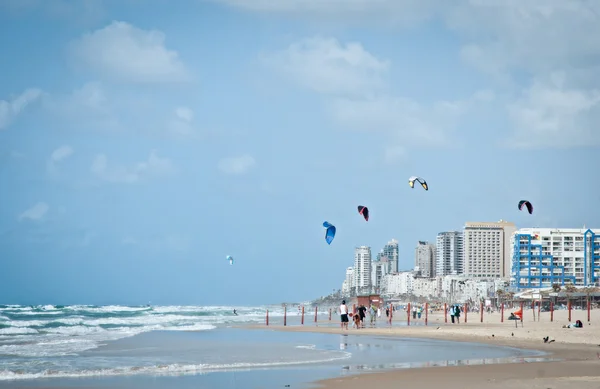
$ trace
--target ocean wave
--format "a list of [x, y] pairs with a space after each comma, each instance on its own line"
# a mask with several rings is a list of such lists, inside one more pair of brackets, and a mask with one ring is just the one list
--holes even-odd
[[346, 352], [339, 352], [338, 355], [319, 359], [277, 362], [249, 363], [215, 364], [171, 364], [147, 366], [139, 366], [99, 369], [92, 369], [76, 371], [68, 371], [46, 370], [36, 373], [30, 373], [18, 372], [7, 370], [0, 370], [0, 381], [19, 380], [27, 380], [45, 378], [75, 378], [105, 376], [142, 375], [152, 375], [156, 376], [163, 375], [201, 374], [205, 373], [221, 371], [221, 372], [260, 369], [265, 369], [312, 364], [319, 364], [351, 358], [351, 354]]
[[[16, 355], [26, 357], [68, 355], [97, 347], [103, 342], [134, 336], [144, 332], [160, 330], [167, 331], [200, 331], [209, 330], [222, 326], [263, 323], [265, 319], [266, 310], [269, 309], [269, 316], [276, 320], [284, 315], [284, 309], [280, 306], [241, 307], [225, 306], [125, 306], [111, 305], [107, 306], [77, 305], [68, 306], [56, 305], [28, 306], [0, 305], [0, 355]], [[237, 315], [233, 313], [235, 308]]]

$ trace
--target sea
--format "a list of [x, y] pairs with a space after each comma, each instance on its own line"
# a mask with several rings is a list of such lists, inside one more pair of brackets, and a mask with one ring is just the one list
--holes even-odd
[[[542, 356], [539, 352], [471, 343], [458, 343], [420, 339], [406, 339], [378, 336], [360, 336], [350, 331], [344, 334], [330, 334], [272, 331], [266, 325], [266, 313], [268, 309], [270, 324], [282, 324], [284, 312], [283, 306], [232, 307], [228, 306], [130, 306], [52, 305], [38, 306], [0, 305], [0, 388], [72, 387], [175, 388], [248, 388], [304, 387], [317, 380], [374, 370], [459, 364], [477, 364], [511, 360], [517, 362], [535, 361]], [[314, 323], [314, 312], [306, 313], [304, 325], [338, 325], [336, 315], [330, 323], [328, 310], [322, 310]], [[291, 308], [287, 313], [287, 325], [302, 325], [300, 313]], [[248, 329], [248, 325], [264, 324], [264, 329]]]

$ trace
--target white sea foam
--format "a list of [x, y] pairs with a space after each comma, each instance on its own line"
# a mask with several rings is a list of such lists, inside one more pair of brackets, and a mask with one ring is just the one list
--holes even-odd
[[0, 370], [0, 381], [15, 380], [23, 380], [45, 378], [75, 378], [101, 376], [144, 375], [170, 375], [193, 374], [200, 374], [219, 371], [234, 371], [254, 369], [265, 369], [290, 366], [310, 364], [319, 364], [351, 358], [351, 354], [344, 352], [338, 352], [336, 356], [326, 358], [310, 360], [278, 362], [253, 363], [211, 364], [172, 364], [148, 366], [125, 367], [101, 369], [94, 369], [75, 371], [71, 372], [65, 371], [46, 370], [38, 373], [19, 373], [8, 370]]
[[[64, 306], [47, 305], [34, 307], [28, 306], [5, 305], [0, 308], [0, 355], [26, 356], [31, 357], [68, 355], [95, 348], [103, 342], [133, 336], [144, 332], [160, 330], [173, 331], [201, 331], [236, 324], [264, 322], [267, 307], [269, 311], [269, 316], [275, 318], [283, 316], [284, 311], [281, 306], [259, 307], [205, 306], [160, 306], [150, 307], [146, 306], [134, 307], [112, 305], [108, 306], [88, 306], [84, 305]], [[237, 316], [232, 313], [236, 308]]]

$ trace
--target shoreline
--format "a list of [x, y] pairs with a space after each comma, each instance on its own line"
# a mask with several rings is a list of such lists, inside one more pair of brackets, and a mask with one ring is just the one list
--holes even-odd
[[[297, 326], [269, 325], [253, 325], [245, 328], [268, 329], [276, 331], [307, 332], [412, 338], [474, 343], [545, 353], [534, 358], [552, 359], [551, 361], [513, 362], [499, 362], [481, 365], [416, 367], [366, 372], [352, 376], [334, 378], [313, 382], [316, 387], [323, 389], [358, 389], [367, 386], [373, 389], [393, 387], [399, 383], [418, 382], [419, 386], [426, 388], [442, 386], [446, 389], [476, 388], [485, 385], [486, 389], [573, 389], [600, 389], [600, 333], [589, 322], [582, 328], [561, 328], [565, 323], [562, 313], [555, 314], [555, 321], [551, 322], [543, 313], [539, 321], [526, 321], [515, 328], [512, 322], [499, 323], [499, 316], [490, 315], [484, 322], [453, 324], [443, 322], [443, 315], [431, 315], [428, 326], [421, 324], [408, 326], [396, 324], [390, 327], [387, 323], [381, 323], [382, 327], [342, 330], [336, 321]], [[600, 311], [595, 311], [593, 321], [600, 319]], [[544, 343], [543, 338], [547, 336], [554, 342]]]

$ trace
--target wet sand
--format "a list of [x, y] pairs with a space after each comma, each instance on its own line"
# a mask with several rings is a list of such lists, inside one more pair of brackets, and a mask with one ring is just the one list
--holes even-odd
[[[469, 313], [467, 324], [462, 316], [460, 324], [445, 323], [443, 314], [430, 314], [428, 326], [424, 326], [424, 318], [412, 322], [410, 326], [406, 326], [406, 314], [396, 314], [391, 328], [383, 319], [377, 323], [379, 328], [370, 328], [342, 330], [336, 322], [311, 323], [303, 326], [279, 326], [271, 328], [283, 331], [312, 331], [332, 333], [344, 333], [439, 339], [463, 342], [475, 342], [542, 351], [548, 353], [547, 357], [561, 360], [550, 362], [421, 368], [362, 374], [357, 376], [330, 379], [319, 382], [318, 386], [325, 389], [389, 388], [412, 383], [422, 388], [463, 389], [467, 388], [506, 389], [600, 389], [600, 310], [591, 311], [591, 320], [588, 324], [586, 311], [572, 311], [571, 323], [579, 319], [584, 323], [584, 328], [562, 328], [568, 321], [568, 311], [554, 311], [554, 321], [550, 323], [550, 312], [542, 312], [539, 321], [533, 321], [533, 312], [525, 310], [523, 323], [519, 322], [516, 329], [514, 321], [500, 322], [500, 313], [484, 314], [483, 324], [478, 313]], [[555, 342], [544, 343], [543, 338], [547, 336]], [[505, 320], [510, 312], [505, 311]]]

